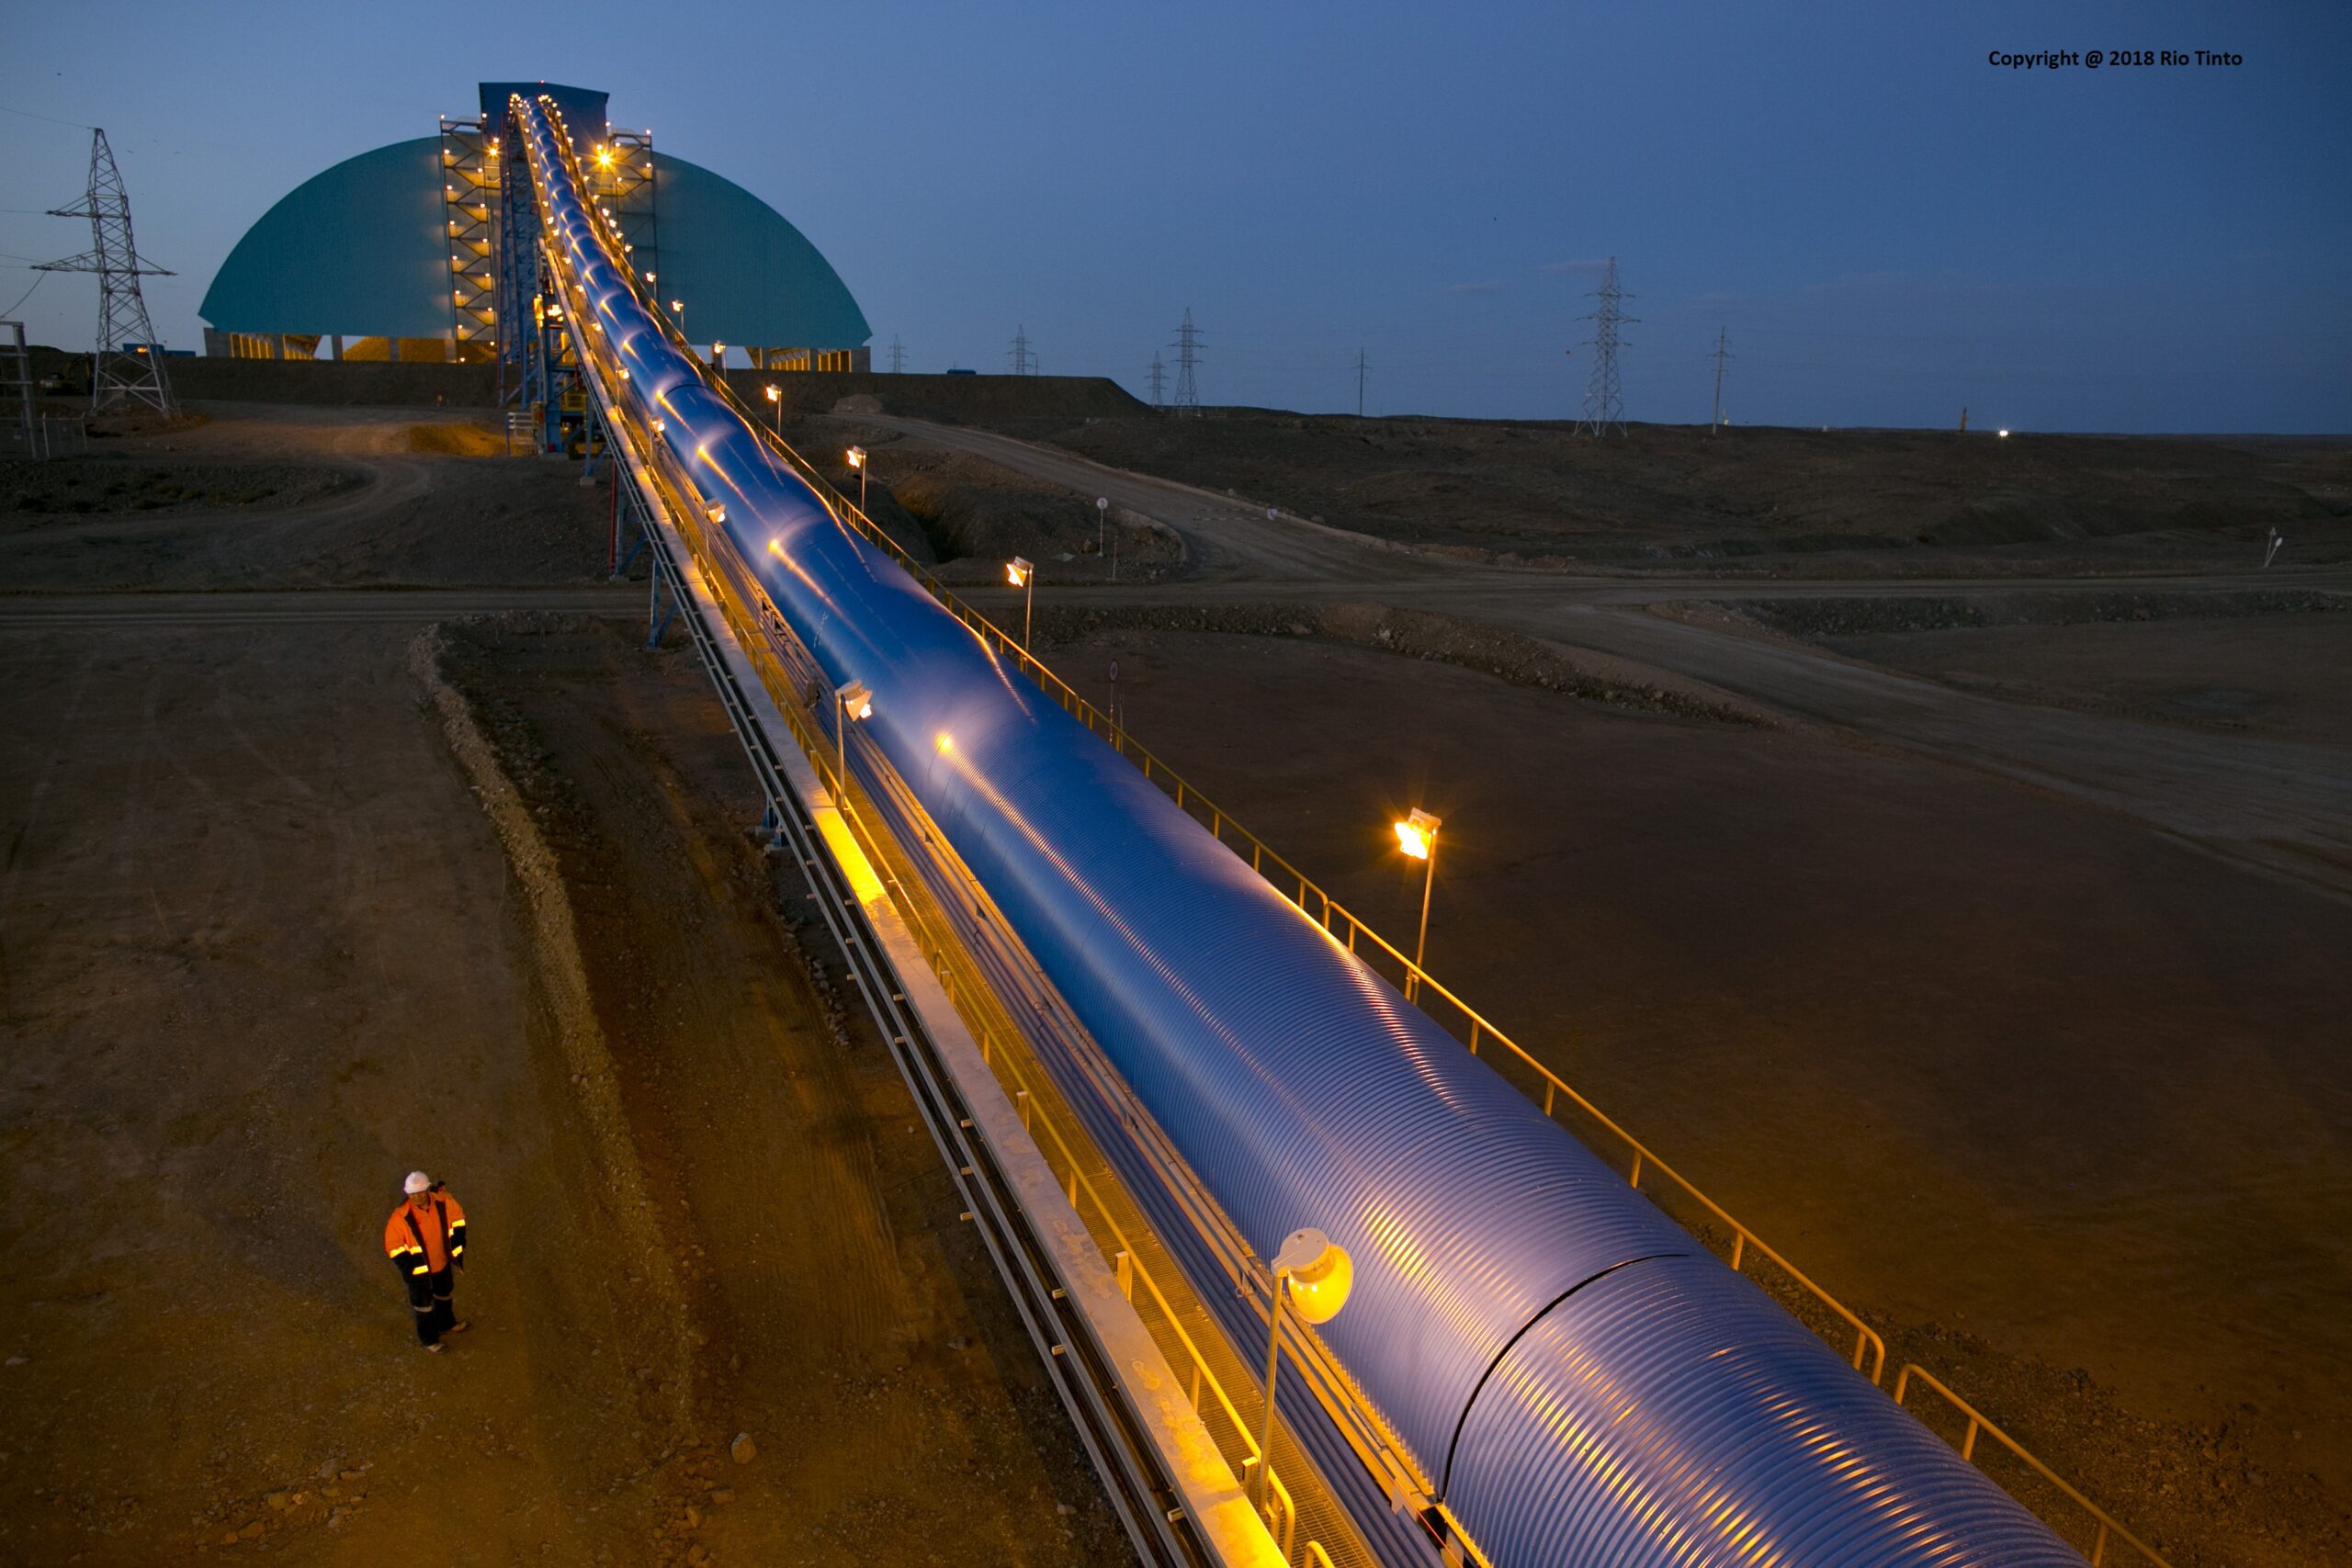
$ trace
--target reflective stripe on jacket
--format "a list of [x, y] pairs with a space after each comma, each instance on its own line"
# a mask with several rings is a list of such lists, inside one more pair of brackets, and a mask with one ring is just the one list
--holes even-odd
[[461, 1206], [445, 1190], [435, 1190], [420, 1195], [424, 1202], [404, 1201], [393, 1211], [386, 1224], [384, 1242], [387, 1255], [401, 1275], [437, 1273], [464, 1259], [466, 1221]]

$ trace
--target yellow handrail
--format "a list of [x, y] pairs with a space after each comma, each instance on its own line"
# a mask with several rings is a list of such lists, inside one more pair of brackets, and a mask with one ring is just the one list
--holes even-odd
[[2165, 1561], [2000, 1427], [1939, 1381], [1915, 1363], [1907, 1363], [1899, 1370], [1892, 1395], [1900, 1406], [1913, 1379], [1928, 1386], [1968, 1420], [1959, 1452], [1973, 1463], [1978, 1433], [1987, 1433], [2091, 1517], [2097, 1528], [2087, 1560], [2097, 1568], [2102, 1563], [2109, 1540], [2120, 1540], [2157, 1568], [2169, 1568]]

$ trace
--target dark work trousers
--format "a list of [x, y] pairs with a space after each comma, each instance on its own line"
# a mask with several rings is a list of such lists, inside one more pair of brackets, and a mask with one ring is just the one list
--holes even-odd
[[454, 1269], [445, 1269], [435, 1273], [408, 1275], [408, 1291], [420, 1343], [430, 1348], [456, 1325], [453, 1303]]

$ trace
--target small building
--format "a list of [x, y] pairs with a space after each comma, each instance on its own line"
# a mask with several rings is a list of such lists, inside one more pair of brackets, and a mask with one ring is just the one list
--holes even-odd
[[778, 371], [867, 370], [871, 328], [836, 271], [795, 225], [752, 194], [715, 172], [652, 149], [650, 133], [613, 130], [604, 92], [537, 83], [481, 83], [480, 118], [442, 120], [438, 134], [390, 144], [340, 162], [289, 192], [252, 225], [217, 271], [200, 306], [207, 354], [264, 358], [317, 357], [416, 361], [503, 361], [499, 299], [527, 299], [536, 281], [511, 276], [503, 234], [512, 224], [531, 221], [526, 183], [500, 166], [509, 94], [548, 94], [574, 134], [582, 170], [618, 217], [634, 265], [695, 341], [743, 347], [755, 367]]

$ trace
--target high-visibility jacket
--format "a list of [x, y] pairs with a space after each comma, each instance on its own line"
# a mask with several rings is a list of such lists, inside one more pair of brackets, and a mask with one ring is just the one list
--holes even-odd
[[397, 1271], [404, 1277], [439, 1272], [463, 1259], [467, 1224], [462, 1208], [447, 1191], [436, 1188], [420, 1195], [424, 1203], [404, 1201], [390, 1215], [385, 1227], [385, 1248]]

